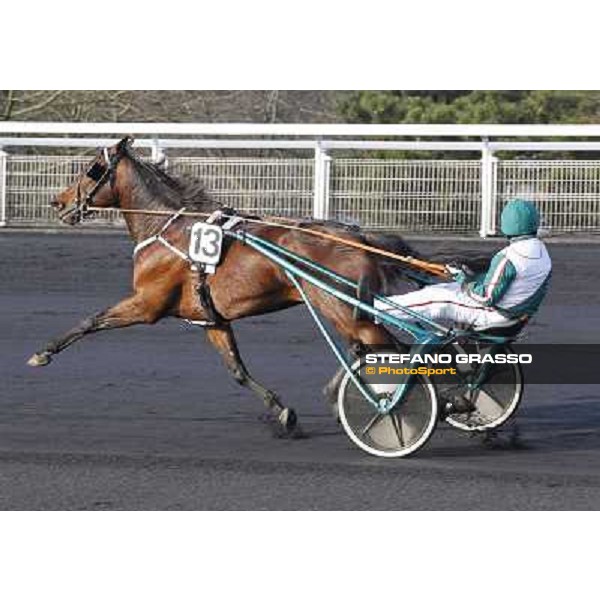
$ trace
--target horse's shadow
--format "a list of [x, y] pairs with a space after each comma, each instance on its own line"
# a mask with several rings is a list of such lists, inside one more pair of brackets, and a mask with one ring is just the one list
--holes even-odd
[[[587, 395], [574, 398], [561, 404], [524, 407], [517, 415], [503, 426], [489, 434], [480, 433], [470, 434], [462, 434], [446, 427], [433, 434], [438, 436], [438, 444], [434, 444], [430, 451], [431, 455], [437, 457], [458, 457], [473, 454], [473, 444], [479, 444], [481, 448], [491, 451], [541, 453], [545, 454], [572, 451], [600, 451], [600, 403]], [[469, 443], [461, 442], [455, 436], [468, 436]]]
[[[545, 455], [578, 450], [589, 451], [600, 451], [600, 403], [595, 400], [593, 396], [587, 395], [573, 397], [563, 403], [538, 405], [524, 405], [514, 418], [493, 432], [471, 434], [455, 430], [448, 425], [440, 423], [430, 442], [418, 455], [423, 458], [466, 458], [483, 453], [530, 454], [538, 453]], [[301, 438], [321, 439], [331, 437], [344, 437], [344, 432], [341, 426], [328, 416], [323, 414], [310, 414], [304, 425]]]

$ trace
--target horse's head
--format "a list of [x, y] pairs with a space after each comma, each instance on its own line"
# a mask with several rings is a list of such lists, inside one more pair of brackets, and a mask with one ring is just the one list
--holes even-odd
[[74, 225], [82, 221], [89, 207], [108, 207], [115, 206], [118, 200], [115, 191], [116, 172], [120, 160], [125, 156], [130, 145], [134, 140], [130, 137], [125, 137], [117, 144], [109, 148], [100, 149], [95, 157], [87, 167], [77, 178], [74, 183], [57, 195], [51, 203], [52, 207], [58, 211], [60, 219], [67, 224]]

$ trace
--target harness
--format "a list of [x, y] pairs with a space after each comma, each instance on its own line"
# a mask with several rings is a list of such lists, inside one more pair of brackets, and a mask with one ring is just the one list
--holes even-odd
[[[199, 266], [190, 259], [186, 253], [175, 246], [163, 237], [163, 235], [171, 225], [185, 213], [186, 208], [182, 208], [169, 218], [158, 233], [140, 242], [134, 247], [133, 254], [134, 259], [138, 252], [154, 243], [159, 243], [175, 254], [183, 260], [191, 264], [191, 269], [195, 271], [199, 271]], [[226, 218], [226, 222], [222, 225], [222, 229], [227, 231], [231, 230], [244, 221], [244, 219], [236, 215], [224, 213], [220, 208], [211, 214], [206, 220], [206, 223], [214, 223]]]
[[[195, 263], [188, 254], [178, 248], [164, 237], [165, 232], [184, 214], [186, 209], [182, 208], [167, 220], [159, 232], [140, 242], [133, 249], [133, 258], [142, 250], [155, 243], [159, 243], [190, 265], [190, 270], [197, 273], [198, 280], [196, 286], [196, 292], [200, 304], [209, 320], [194, 320], [184, 319], [188, 324], [203, 327], [212, 327], [220, 325], [225, 321], [215, 307], [207, 277], [215, 271], [214, 267]], [[215, 223], [225, 219], [221, 229], [231, 230], [244, 221], [241, 217], [225, 213], [221, 210], [216, 210], [206, 219], [206, 223]]]
[[74, 214], [76, 218], [77, 223], [81, 222], [85, 217], [93, 199], [109, 178], [112, 190], [114, 183], [114, 174], [118, 163], [123, 155], [123, 151], [120, 147], [115, 155], [109, 156], [108, 150], [105, 146], [102, 151], [105, 165], [98, 163], [96, 159], [93, 164], [89, 167], [84, 176], [94, 181], [94, 186], [82, 196], [81, 191], [81, 184], [82, 178], [78, 181], [76, 191], [76, 199], [73, 205], [63, 211], [59, 214], [59, 218], [64, 221], [68, 217]]
[[179, 219], [186, 209], [182, 208], [173, 215], [163, 226], [158, 233], [140, 242], [134, 247], [133, 254], [134, 259], [138, 252], [156, 242], [161, 244], [180, 258], [187, 262], [191, 262], [188, 255], [165, 239], [163, 235], [170, 226], [178, 219]]

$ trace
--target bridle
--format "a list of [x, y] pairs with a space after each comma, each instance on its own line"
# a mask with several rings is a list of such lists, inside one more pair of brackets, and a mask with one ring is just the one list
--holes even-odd
[[[119, 161], [123, 155], [123, 151], [119, 150], [111, 157], [109, 155], [108, 148], [103, 148], [101, 153], [104, 159], [104, 164], [100, 164], [97, 156], [94, 162], [88, 169], [79, 179], [77, 183], [76, 194], [76, 199], [71, 205], [60, 213], [59, 218], [63, 221], [70, 217], [74, 217], [73, 224], [79, 223], [84, 220], [88, 213], [88, 207], [93, 206], [92, 201], [96, 195], [109, 179], [112, 189], [114, 185], [114, 174]], [[94, 181], [93, 187], [82, 194], [81, 183], [85, 176]]]

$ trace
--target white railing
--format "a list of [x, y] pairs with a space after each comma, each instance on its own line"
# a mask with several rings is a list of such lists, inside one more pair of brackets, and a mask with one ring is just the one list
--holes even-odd
[[[494, 214], [498, 223], [499, 214], [507, 201], [516, 196], [526, 197], [536, 202], [544, 218], [544, 226], [550, 231], [585, 231], [600, 230], [600, 161], [580, 160], [508, 160], [496, 162], [496, 187], [494, 191]], [[494, 223], [491, 230], [495, 230]]]
[[305, 217], [311, 214], [313, 205], [314, 165], [313, 160], [302, 158], [285, 158], [269, 159], [255, 158], [175, 157], [169, 159], [169, 168], [178, 174], [194, 178], [202, 181], [215, 199], [248, 213], [253, 213], [267, 215], [272, 214], [293, 217]]
[[[600, 141], [586, 141], [600, 136], [600, 125], [350, 125], [125, 123], [28, 123], [0, 122], [0, 225], [56, 225], [56, 219], [48, 204], [53, 195], [71, 183], [90, 159], [90, 155], [56, 156], [40, 148], [84, 148], [111, 145], [123, 134], [137, 134], [136, 145], [153, 161], [167, 155], [170, 167], [181, 174], [202, 179], [215, 197], [246, 212], [326, 219], [331, 218], [358, 223], [365, 227], [425, 232], [477, 232], [483, 236], [497, 234], [498, 215], [506, 201], [514, 196], [527, 196], [539, 204], [549, 232], [600, 230], [600, 161], [580, 160], [503, 160], [497, 153], [508, 150], [515, 152], [600, 151]], [[421, 158], [436, 152], [478, 152], [480, 159], [441, 160]], [[175, 151], [183, 149], [201, 154], [217, 150], [225, 156], [177, 156]], [[409, 151], [420, 158], [399, 159], [393, 151]], [[561, 142], [520, 138], [573, 137]], [[23, 154], [20, 148], [34, 149], [40, 154]], [[115, 223], [115, 218], [100, 222]]]
[[480, 223], [481, 195], [480, 162], [475, 160], [410, 160], [384, 159], [342, 159], [332, 160], [329, 212], [330, 217], [344, 221], [354, 221], [368, 228], [391, 229], [424, 232], [442, 231], [469, 232], [477, 231]]

